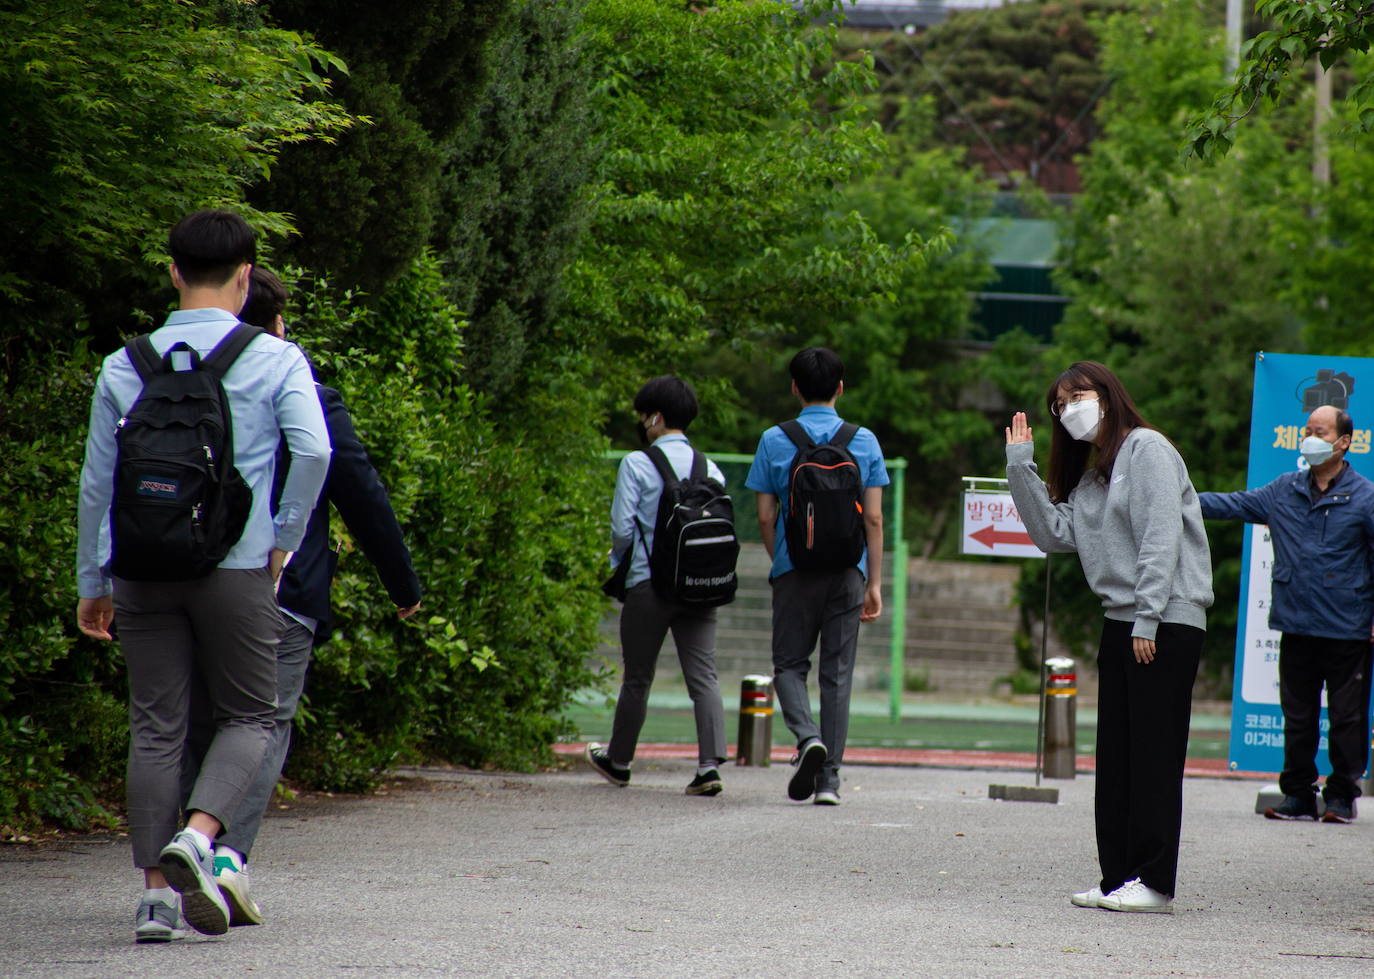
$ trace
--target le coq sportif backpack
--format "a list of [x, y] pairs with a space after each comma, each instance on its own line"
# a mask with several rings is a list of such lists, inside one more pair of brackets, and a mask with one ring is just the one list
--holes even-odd
[[859, 429], [857, 425], [845, 422], [828, 441], [818, 444], [813, 441], [799, 422], [793, 419], [779, 426], [797, 448], [789, 473], [788, 506], [784, 529], [792, 564], [799, 570], [837, 570], [856, 566], [866, 547], [862, 502], [863, 482], [858, 465], [847, 446]]
[[[128, 340], [126, 350], [142, 381], [142, 392], [116, 427], [117, 452], [110, 522], [112, 548], [111, 573], [118, 578], [141, 581], [172, 581], [199, 578], [211, 573], [241, 537], [252, 505], [252, 492], [234, 465], [232, 418], [221, 380], [240, 353], [263, 330], [240, 323], [202, 360], [192, 346], [178, 341], [160, 357], [146, 335]], [[173, 369], [178, 353], [188, 362], [187, 370]]]
[[654, 591], [662, 598], [700, 607], [720, 606], [733, 600], [737, 586], [736, 565], [740, 548], [733, 521], [733, 502], [720, 482], [708, 476], [705, 457], [694, 449], [691, 470], [686, 478], [679, 480], [662, 449], [652, 445], [644, 451], [654, 463], [664, 483], [655, 524], [654, 539], [649, 555], [650, 579]]

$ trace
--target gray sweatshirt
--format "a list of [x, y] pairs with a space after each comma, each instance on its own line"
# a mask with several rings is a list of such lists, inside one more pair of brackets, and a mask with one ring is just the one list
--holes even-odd
[[1052, 504], [1034, 462], [1034, 446], [1031, 442], [1007, 444], [1007, 475], [1012, 496], [1033, 542], [1045, 552], [1078, 552], [1090, 588], [1100, 597], [1108, 619], [1134, 622], [1132, 636], [1154, 640], [1159, 621], [1205, 628], [1205, 611], [1213, 602], [1210, 553], [1198, 499], [1180, 455], [1160, 433], [1138, 427], [1127, 436], [1116, 458], [1109, 483], [1102, 483], [1090, 468], [1063, 504]]

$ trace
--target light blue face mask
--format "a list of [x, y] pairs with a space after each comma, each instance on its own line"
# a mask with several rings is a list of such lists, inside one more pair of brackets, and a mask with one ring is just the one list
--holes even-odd
[[1315, 435], [1309, 435], [1303, 439], [1300, 445], [1300, 451], [1305, 460], [1312, 466], [1319, 466], [1330, 460], [1334, 453], [1334, 448], [1333, 444]]

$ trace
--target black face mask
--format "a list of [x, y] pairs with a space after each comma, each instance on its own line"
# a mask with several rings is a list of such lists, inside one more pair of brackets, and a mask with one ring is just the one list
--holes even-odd
[[641, 445], [647, 446], [651, 443], [646, 425], [642, 423], [638, 423], [636, 427]]

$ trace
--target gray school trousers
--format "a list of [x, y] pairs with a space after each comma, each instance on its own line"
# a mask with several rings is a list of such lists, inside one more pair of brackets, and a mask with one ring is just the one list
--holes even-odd
[[649, 691], [655, 675], [657, 659], [668, 631], [672, 631], [687, 688], [693, 702], [699, 749], [699, 762], [703, 765], [718, 765], [726, 759], [724, 716], [715, 663], [715, 608], [695, 608], [661, 599], [653, 590], [647, 579], [628, 590], [620, 618], [620, 635], [624, 667], [624, 674], [614, 717], [608, 755], [617, 766], [631, 763], [645, 718]]
[[[775, 687], [784, 720], [799, 745], [810, 738], [819, 738], [827, 749], [827, 759], [822, 774], [828, 787], [838, 787], [838, 772], [847, 738], [850, 700], [864, 590], [864, 578], [856, 567], [840, 571], [790, 571], [772, 580], [772, 646]], [[807, 687], [812, 652], [819, 640], [818, 675], [820, 698], [820, 725], [814, 722]]]
[[114, 579], [115, 624], [129, 679], [131, 739], [127, 781], [128, 815], [135, 866], [156, 868], [159, 853], [181, 826], [181, 770], [187, 736], [193, 676], [198, 670], [205, 682], [216, 727], [186, 808], [201, 811], [229, 826], [250, 782], [261, 767], [270, 742], [276, 701], [276, 652], [281, 619], [268, 569], [217, 569], [204, 578], [181, 582], [142, 582]]
[[[280, 778], [291, 742], [292, 724], [302, 695], [314, 644], [314, 634], [297, 620], [283, 612], [281, 637], [277, 648], [276, 692], [277, 702], [271, 741], [262, 765], [252, 780], [228, 826], [218, 839], [216, 844], [227, 846], [241, 853], [246, 861], [250, 856], [274, 790]], [[189, 752], [183, 766], [183, 798], [189, 796], [205, 752], [215, 732], [203, 682], [194, 685]]]

